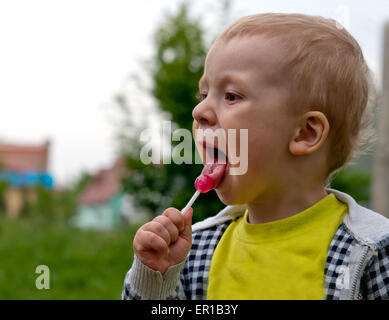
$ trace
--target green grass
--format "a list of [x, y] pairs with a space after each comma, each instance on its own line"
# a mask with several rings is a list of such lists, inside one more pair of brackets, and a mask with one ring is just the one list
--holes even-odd
[[[36, 219], [25, 219], [9, 220], [3, 214], [0, 218], [0, 299], [120, 299], [124, 276], [132, 264], [132, 240], [137, 227], [133, 226], [123, 227], [108, 231], [82, 231], [70, 226], [65, 223], [43, 222]], [[35, 273], [37, 265], [47, 265], [50, 270], [50, 289], [44, 289], [38, 290], [35, 285], [36, 278], [40, 275]]]

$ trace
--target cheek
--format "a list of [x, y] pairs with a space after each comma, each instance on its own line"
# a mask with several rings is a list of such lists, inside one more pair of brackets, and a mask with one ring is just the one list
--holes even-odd
[[258, 184], [258, 180], [266, 184], [266, 181], [281, 169], [280, 166], [283, 158], [281, 153], [283, 149], [281, 140], [277, 137], [275, 132], [256, 130], [249, 138], [248, 143], [247, 166], [247, 172], [241, 179], [237, 179], [237, 182], [250, 185]]
[[216, 191], [220, 200], [226, 205], [237, 205], [244, 204], [250, 202], [253, 197], [254, 199], [257, 192], [257, 184], [256, 184], [253, 176], [245, 175], [228, 176], [227, 184], [222, 190], [218, 189]]

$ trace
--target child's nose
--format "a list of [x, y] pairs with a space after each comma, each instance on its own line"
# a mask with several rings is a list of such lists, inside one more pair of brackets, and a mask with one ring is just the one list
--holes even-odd
[[213, 126], [217, 123], [217, 119], [216, 114], [210, 105], [204, 101], [201, 102], [193, 109], [192, 114], [193, 117], [200, 125], [205, 126]]

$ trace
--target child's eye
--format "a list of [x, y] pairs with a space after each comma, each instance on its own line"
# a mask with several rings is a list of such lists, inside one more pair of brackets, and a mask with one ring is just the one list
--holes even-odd
[[225, 93], [225, 99], [231, 102], [234, 102], [240, 99], [240, 96], [237, 95], [233, 93]]

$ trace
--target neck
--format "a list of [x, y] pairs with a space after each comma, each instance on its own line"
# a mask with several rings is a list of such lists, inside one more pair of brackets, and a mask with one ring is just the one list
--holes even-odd
[[248, 218], [250, 223], [254, 224], [270, 222], [290, 217], [310, 207], [323, 198], [328, 195], [324, 186], [318, 185], [314, 188], [311, 186], [307, 186], [303, 188], [297, 186], [286, 188], [278, 192], [269, 194], [265, 192], [253, 201], [247, 204], [248, 212]]

